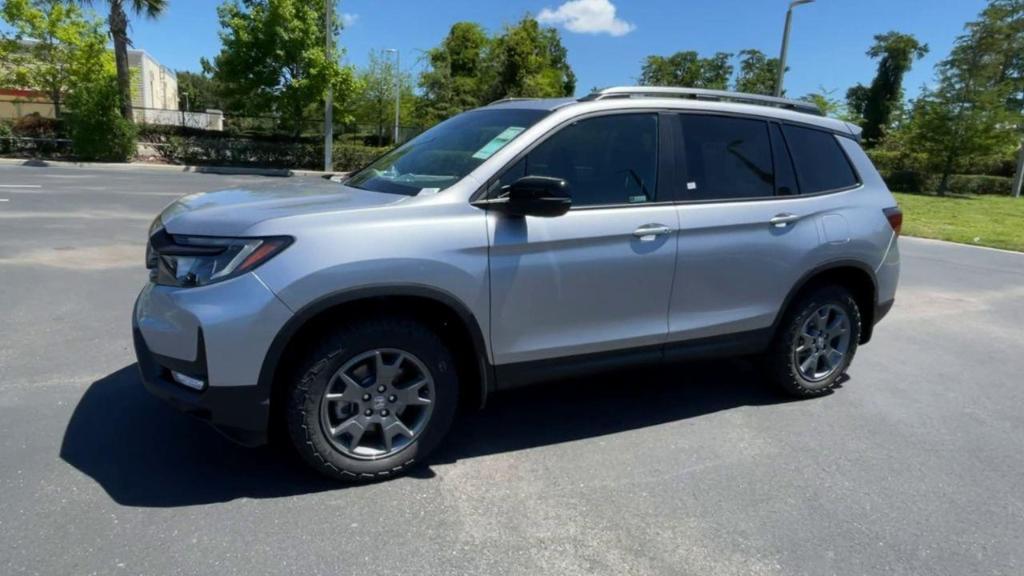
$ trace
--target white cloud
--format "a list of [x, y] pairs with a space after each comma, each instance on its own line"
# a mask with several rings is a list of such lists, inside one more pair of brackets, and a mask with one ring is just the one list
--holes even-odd
[[356, 23], [359, 19], [359, 15], [354, 13], [341, 13], [341, 21], [344, 27], [350, 27]]
[[616, 17], [616, 6], [609, 0], [568, 0], [553, 10], [549, 8], [542, 9], [537, 18], [542, 24], [561, 25], [571, 32], [594, 34], [608, 34], [612, 36], [623, 36], [634, 30], [636, 25]]

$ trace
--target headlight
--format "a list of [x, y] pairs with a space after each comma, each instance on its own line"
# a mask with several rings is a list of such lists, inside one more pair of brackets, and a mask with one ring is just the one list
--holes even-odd
[[151, 237], [147, 252], [147, 267], [153, 269], [153, 279], [159, 284], [178, 286], [202, 286], [228, 279], [251, 271], [285, 249], [292, 241], [291, 237], [235, 238], [203, 237], [171, 235], [161, 229]]

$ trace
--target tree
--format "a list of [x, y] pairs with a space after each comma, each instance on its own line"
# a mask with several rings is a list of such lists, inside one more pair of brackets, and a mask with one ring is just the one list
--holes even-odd
[[734, 69], [730, 61], [732, 54], [720, 52], [708, 58], [702, 58], [696, 51], [681, 51], [667, 57], [654, 55], [648, 56], [643, 64], [639, 81], [640, 85], [686, 87], [726, 90]]
[[923, 58], [929, 50], [927, 44], [922, 44], [912, 35], [893, 31], [875, 36], [875, 44], [866, 52], [869, 57], [879, 60], [876, 74], [870, 86], [866, 90], [859, 86], [852, 90], [854, 103], [858, 112], [863, 116], [863, 138], [867, 146], [877, 145], [884, 137], [890, 125], [894, 111], [901, 107], [903, 99], [902, 82], [904, 76], [911, 68], [914, 61]]
[[800, 99], [815, 104], [822, 112], [825, 116], [837, 116], [841, 114], [843, 110], [842, 104], [831, 96], [836, 90], [827, 90], [823, 87], [820, 87], [818, 92], [808, 94]]
[[180, 110], [197, 111], [212, 109], [224, 110], [224, 106], [219, 94], [219, 89], [216, 83], [210, 75], [204, 71], [196, 72], [180, 70], [176, 71], [179, 99], [179, 106]]
[[[301, 133], [304, 119], [313, 115], [319, 115], [328, 85], [333, 87], [338, 121], [345, 121], [348, 100], [354, 92], [355, 80], [352, 68], [339, 63], [343, 52], [335, 43], [330, 54], [327, 53], [323, 18], [325, 5], [323, 0], [228, 0], [218, 7], [222, 48], [212, 63], [207, 62], [206, 67], [220, 88], [221, 94], [233, 110], [251, 114], [273, 114], [279, 117], [283, 126], [297, 136]], [[340, 18], [334, 17], [332, 35], [341, 31]]]
[[115, 66], [110, 56], [106, 55], [97, 61], [96, 73], [82, 81], [68, 96], [68, 103], [71, 113], [68, 123], [74, 153], [78, 159], [122, 162], [130, 160], [136, 153], [136, 143], [137, 129], [134, 123], [120, 115], [120, 98]]
[[[377, 51], [370, 51], [368, 66], [359, 73], [360, 89], [355, 108], [358, 121], [375, 125], [377, 142], [381, 144], [390, 140], [389, 135], [394, 122], [394, 112], [396, 81], [396, 73], [395, 60], [388, 55]], [[415, 106], [415, 96], [413, 92], [411, 79], [408, 74], [399, 74], [399, 81], [401, 116], [407, 119], [413, 114]]]
[[859, 83], [849, 88], [846, 94], [846, 105], [849, 116], [858, 124], [863, 123], [864, 113], [869, 95], [869, 88]]
[[735, 91], [757, 94], [774, 95], [779, 63], [778, 58], [767, 58], [765, 54], [759, 50], [753, 49], [739, 51], [740, 67], [735, 86]]
[[568, 62], [567, 52], [556, 29], [540, 26], [536, 20], [528, 16], [514, 25], [508, 26], [497, 36], [490, 38], [478, 24], [465, 22], [455, 23], [443, 43], [428, 52], [430, 68], [421, 74], [419, 81], [423, 94], [421, 116], [428, 121], [438, 121], [465, 110], [505, 97], [555, 97], [570, 96], [575, 92], [576, 78]]
[[995, 67], [996, 81], [1004, 84], [1007, 94], [1007, 108], [1013, 116], [1020, 140], [1016, 172], [1013, 181], [1013, 194], [1019, 196], [1024, 185], [1024, 0], [990, 0], [989, 5], [982, 11], [979, 21], [973, 24], [975, 34], [984, 35], [990, 39], [988, 42], [997, 53], [997, 63]]
[[938, 65], [938, 86], [933, 90], [927, 90], [915, 103], [912, 115], [912, 143], [925, 154], [933, 168], [941, 174], [938, 194], [945, 195], [950, 175], [982, 158], [993, 156], [1013, 146], [1015, 136], [1012, 128], [1018, 120], [1007, 106], [1013, 88], [1004, 76], [1006, 63], [1005, 43], [989, 26], [975, 22], [967, 24], [967, 33], [958, 38], [948, 58]]
[[494, 69], [486, 64], [485, 55], [489, 50], [491, 41], [480, 25], [468, 22], [458, 22], [452, 26], [447, 36], [440, 45], [427, 52], [429, 67], [420, 76], [419, 83], [423, 93], [422, 114], [428, 122], [433, 123], [472, 108], [482, 105], [486, 88], [490, 85]]
[[0, 74], [4, 75], [3, 83], [10, 86], [18, 86], [44, 91], [53, 104], [55, 116], [61, 117], [65, 97], [75, 84], [98, 73], [106, 53], [106, 40], [99, 20], [89, 17], [76, 5], [57, 0], [4, 0], [0, 8], [0, 14], [13, 30], [13, 35], [0, 37]]
[[[122, 116], [129, 121], [133, 121], [130, 72], [128, 60], [128, 47], [132, 44], [128, 34], [129, 21], [125, 10], [126, 6], [135, 15], [154, 19], [160, 16], [167, 6], [167, 0], [105, 0], [109, 6], [108, 24], [110, 36], [113, 41], [120, 109]], [[92, 3], [93, 0], [81, 0], [86, 3]]]
[[576, 79], [567, 59], [567, 51], [562, 44], [558, 31], [550, 27], [542, 27], [534, 18], [526, 16], [517, 24], [506, 27], [503, 33], [493, 40], [489, 47], [488, 59], [496, 67], [495, 82], [489, 87], [487, 98], [492, 100], [508, 97], [528, 97], [545, 98], [569, 96], [574, 95]]

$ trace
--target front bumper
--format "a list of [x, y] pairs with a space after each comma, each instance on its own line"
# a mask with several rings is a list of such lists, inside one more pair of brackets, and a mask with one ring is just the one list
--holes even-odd
[[[133, 340], [142, 380], [149, 391], [178, 409], [206, 421], [235, 441], [253, 447], [267, 442], [270, 390], [259, 385], [259, 373], [272, 340], [292, 313], [252, 274], [207, 287], [182, 289], [149, 284], [143, 289], [136, 302], [132, 319]], [[203, 381], [206, 385], [200, 392], [173, 381], [171, 375], [172, 370]]]
[[154, 354], [149, 350], [141, 333], [133, 321], [134, 345], [142, 381], [149, 392], [181, 411], [208, 423], [229, 438], [245, 446], [258, 446], [267, 443], [267, 424], [269, 416], [269, 402], [266, 394], [262, 394], [257, 386], [243, 387], [207, 387], [202, 392], [191, 390], [173, 381], [170, 375], [172, 360]]

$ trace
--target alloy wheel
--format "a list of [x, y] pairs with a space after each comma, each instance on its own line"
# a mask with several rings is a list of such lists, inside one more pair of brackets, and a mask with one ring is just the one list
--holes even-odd
[[393, 455], [411, 444], [425, 429], [430, 418], [435, 398], [435, 386], [429, 370], [414, 354], [398, 349], [375, 349], [357, 355], [344, 364], [329, 380], [320, 404], [320, 421], [325, 435], [334, 448], [347, 455], [359, 459], [377, 459]]
[[850, 347], [850, 331], [851, 325], [849, 316], [843, 308], [834, 304], [827, 304], [818, 308], [805, 320], [792, 345], [792, 359], [794, 366], [803, 378], [811, 382], [819, 382], [829, 378], [842, 368]]

